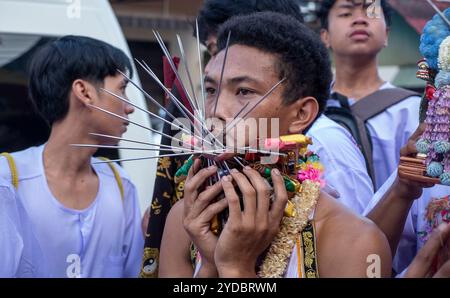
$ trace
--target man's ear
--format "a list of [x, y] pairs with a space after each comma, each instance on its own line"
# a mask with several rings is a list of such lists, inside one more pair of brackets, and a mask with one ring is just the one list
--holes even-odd
[[72, 84], [72, 91], [75, 98], [77, 100], [83, 105], [89, 104], [93, 104], [96, 94], [96, 90], [94, 86], [90, 83], [86, 81], [81, 79], [76, 79]]
[[320, 36], [322, 41], [326, 47], [327, 48], [329, 49], [331, 46], [330, 47], [329, 37], [329, 33], [327, 29], [323, 29], [323, 27], [320, 31]]
[[288, 129], [290, 134], [296, 134], [301, 133], [314, 122], [319, 112], [319, 105], [317, 101], [314, 97], [305, 97], [294, 102], [291, 106], [293, 114], [293, 120], [290, 124]]

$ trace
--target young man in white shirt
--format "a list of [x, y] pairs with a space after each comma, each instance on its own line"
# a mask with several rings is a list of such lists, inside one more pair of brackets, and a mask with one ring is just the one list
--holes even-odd
[[20, 260], [20, 253], [23, 248], [23, 243], [19, 228], [17, 225], [19, 223], [18, 214], [13, 188], [9, 181], [0, 178], [0, 246], [2, 253], [0, 260], [0, 277], [7, 277], [14, 276]]
[[[326, 46], [331, 50], [336, 70], [335, 80], [332, 86], [332, 98], [334, 93], [342, 95], [348, 99], [348, 104], [352, 105], [379, 90], [395, 88], [388, 82], [383, 81], [378, 72], [378, 56], [382, 49], [388, 45], [388, 38], [391, 8], [386, 0], [377, 1], [357, 0], [324, 0], [319, 14], [321, 21], [321, 37]], [[399, 161], [398, 153], [418, 125], [419, 116], [420, 96], [410, 96], [385, 109], [384, 111], [369, 119], [366, 124], [372, 146], [372, 159], [375, 190], [379, 188], [396, 168]], [[329, 106], [341, 105], [339, 101], [331, 99], [327, 102]], [[380, 15], [371, 16], [372, 11]]]
[[[396, 170], [376, 193], [364, 212], [368, 218], [375, 222], [388, 238], [393, 256], [393, 269], [400, 276], [408, 276], [407, 272], [413, 259], [432, 237], [433, 230], [444, 232], [438, 227], [441, 222], [444, 226], [450, 224], [450, 186], [436, 185], [425, 183], [420, 183], [401, 176]], [[415, 144], [424, 131], [425, 126], [423, 123], [411, 137], [407, 144], [401, 151], [401, 156], [414, 156], [417, 152]], [[445, 238], [441, 242], [443, 249], [447, 248]]]
[[[31, 64], [29, 85], [32, 102], [51, 127], [50, 137], [45, 144], [0, 158], [0, 177], [9, 180], [16, 178], [15, 193], [17, 203], [24, 208], [19, 208], [19, 217], [29, 220], [29, 225], [24, 226], [24, 231], [30, 234], [25, 238], [21, 259], [33, 260], [20, 263], [14, 276], [49, 277], [137, 277], [143, 248], [143, 238], [140, 226], [140, 215], [136, 190], [129, 178], [118, 165], [94, 164], [98, 160], [93, 158], [96, 148], [76, 148], [69, 144], [113, 144], [109, 141], [88, 134], [94, 132], [120, 137], [126, 130], [128, 122], [108, 115], [93, 108], [99, 107], [127, 118], [134, 110], [131, 106], [102, 91], [101, 87], [125, 98], [126, 79], [117, 71], [131, 72], [131, 62], [122, 51], [98, 40], [79, 36], [65, 36], [43, 47], [35, 56]], [[42, 257], [29, 256], [38, 252]]]

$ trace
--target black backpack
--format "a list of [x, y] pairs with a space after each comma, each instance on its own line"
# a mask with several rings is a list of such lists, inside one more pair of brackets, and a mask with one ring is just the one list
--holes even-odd
[[389, 88], [377, 91], [359, 100], [354, 104], [350, 106], [348, 98], [336, 92], [332, 93], [329, 103], [334, 100], [337, 105], [328, 105], [323, 113], [328, 117], [344, 127], [351, 133], [358, 145], [364, 157], [368, 173], [375, 187], [375, 178], [373, 165], [371, 136], [366, 126], [368, 120], [378, 115], [388, 108], [411, 96], [420, 96], [418, 93], [401, 88]]

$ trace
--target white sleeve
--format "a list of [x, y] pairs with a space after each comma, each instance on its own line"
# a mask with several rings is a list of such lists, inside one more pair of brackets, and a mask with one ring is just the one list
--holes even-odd
[[12, 186], [6, 185], [0, 179], [0, 252], [1, 250], [0, 259], [0, 278], [11, 277], [15, 277], [18, 269], [23, 249], [23, 240], [20, 231], [20, 225], [18, 212], [16, 204], [15, 192], [13, 190]]
[[138, 277], [141, 265], [143, 255], [144, 241], [141, 225], [141, 215], [137, 193], [135, 186], [130, 182], [126, 180], [125, 183], [125, 192], [124, 201], [126, 225], [125, 228], [125, 234], [126, 256], [123, 277]]
[[373, 196], [372, 198], [366, 207], [363, 213], [364, 216], [368, 216], [367, 215], [378, 203], [394, 182], [397, 176], [397, 170], [395, 170], [391, 175], [378, 190]]
[[332, 136], [330, 135], [325, 138], [319, 135], [320, 140], [313, 136], [313, 143], [311, 149], [316, 151], [325, 169], [323, 177], [328, 185], [339, 193], [339, 201], [356, 213], [360, 215], [364, 210], [371, 199], [373, 195], [373, 187], [372, 182], [368, 174], [363, 156], [358, 147], [351, 140], [351, 136], [348, 136], [336, 129], [336, 134]]
[[[399, 243], [396, 253], [393, 260], [392, 266], [394, 270], [398, 273], [404, 271], [413, 259], [416, 253], [417, 238], [416, 234], [417, 208], [417, 199], [413, 204], [408, 214], [401, 237]], [[391, 175], [375, 194], [363, 213], [365, 217], [380, 201], [384, 195], [389, 189], [394, 182], [397, 176], [397, 169]]]
[[368, 204], [373, 194], [373, 186], [367, 172], [364, 172], [359, 169], [355, 169], [349, 166], [347, 169], [340, 169], [333, 171], [325, 176], [325, 179], [328, 184], [339, 192], [340, 196], [338, 200], [358, 215], [361, 215]]
[[413, 204], [413, 205], [408, 214], [404, 227], [395, 256], [393, 260], [392, 265], [393, 269], [398, 273], [399, 273], [405, 270], [413, 260], [417, 252], [417, 228], [416, 230], [417, 222], [417, 199]]

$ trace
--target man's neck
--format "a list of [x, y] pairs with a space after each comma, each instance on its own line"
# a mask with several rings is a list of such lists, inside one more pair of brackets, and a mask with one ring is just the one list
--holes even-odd
[[354, 59], [354, 57], [335, 57], [336, 75], [333, 90], [334, 91], [353, 99], [358, 100], [378, 90], [384, 82], [380, 77], [378, 73], [377, 62], [377, 57], [362, 57], [359, 59]]
[[92, 144], [93, 140], [88, 137], [78, 125], [71, 125], [67, 123], [61, 123], [53, 125], [50, 137], [44, 149], [43, 156], [44, 169], [47, 175], [50, 171], [53, 176], [68, 177], [75, 178], [93, 174], [90, 161], [93, 154], [95, 153], [96, 149], [92, 148], [81, 148], [70, 146], [70, 144], [79, 143]]

